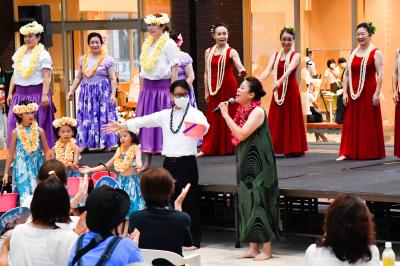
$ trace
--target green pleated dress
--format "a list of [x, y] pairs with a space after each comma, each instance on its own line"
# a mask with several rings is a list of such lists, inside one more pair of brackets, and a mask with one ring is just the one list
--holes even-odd
[[251, 135], [245, 140], [240, 143], [236, 148], [237, 175], [238, 191], [238, 198], [240, 221], [240, 241], [245, 241], [259, 243], [264, 243], [272, 240], [281, 238], [282, 232], [282, 226], [280, 218], [278, 201], [279, 193], [277, 174], [276, 162], [267, 121], [267, 116], [265, 113], [265, 119], [263, 124]]

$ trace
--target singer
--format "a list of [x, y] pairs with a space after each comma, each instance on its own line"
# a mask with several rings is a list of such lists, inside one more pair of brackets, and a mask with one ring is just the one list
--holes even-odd
[[[206, 116], [210, 124], [210, 128], [207, 134], [205, 135], [201, 149], [197, 156], [206, 155], [226, 155], [234, 153], [234, 148], [230, 140], [231, 133], [219, 112], [213, 112], [220, 102], [226, 101], [230, 98], [234, 98], [236, 93], [237, 83], [233, 70], [234, 65], [239, 73], [243, 76], [246, 72], [242, 64], [239, 56], [236, 50], [230, 47], [228, 43], [228, 29], [227, 25], [221, 23], [210, 29], [216, 42], [213, 47], [206, 50], [205, 55], [205, 72], [204, 76], [205, 92], [205, 99], [208, 103], [207, 107]], [[229, 114], [233, 117], [237, 104], [229, 106]]]

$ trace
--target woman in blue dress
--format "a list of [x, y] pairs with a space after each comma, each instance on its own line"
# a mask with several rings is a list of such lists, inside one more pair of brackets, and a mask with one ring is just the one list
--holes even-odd
[[18, 105], [14, 105], [13, 111], [18, 122], [17, 127], [11, 132], [10, 149], [7, 156], [3, 180], [3, 183], [7, 183], [9, 171], [15, 153], [12, 178], [12, 190], [19, 193], [19, 202], [22, 203], [26, 197], [32, 195], [36, 185], [36, 178], [39, 169], [43, 161], [43, 152], [48, 159], [49, 150], [44, 130], [39, 127], [35, 117], [38, 107], [37, 103], [32, 103], [28, 101], [21, 101]]

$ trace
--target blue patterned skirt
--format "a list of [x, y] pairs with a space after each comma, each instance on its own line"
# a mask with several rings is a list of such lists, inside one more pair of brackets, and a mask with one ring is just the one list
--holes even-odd
[[117, 176], [116, 180], [119, 184], [121, 189], [125, 191], [129, 195], [130, 199], [130, 206], [129, 210], [128, 217], [134, 212], [138, 210], [140, 210], [144, 208], [145, 204], [141, 194], [140, 188], [140, 184], [139, 175], [137, 174], [129, 176], [122, 176], [118, 173]]

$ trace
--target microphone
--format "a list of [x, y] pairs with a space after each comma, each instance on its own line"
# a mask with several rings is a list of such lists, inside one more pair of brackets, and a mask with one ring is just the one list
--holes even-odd
[[[235, 103], [235, 99], [233, 98], [229, 98], [226, 102], [229, 104], [231, 104]], [[220, 108], [218, 105], [216, 108], [212, 110], [213, 113], [219, 111], [220, 109]]]

